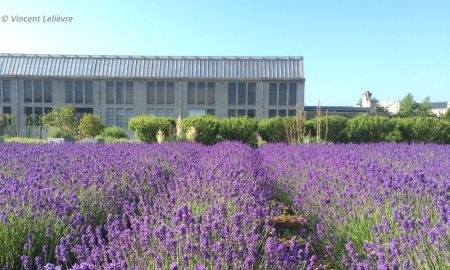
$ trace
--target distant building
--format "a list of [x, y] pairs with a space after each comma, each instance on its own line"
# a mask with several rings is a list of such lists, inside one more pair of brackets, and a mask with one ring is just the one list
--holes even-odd
[[261, 118], [275, 116], [295, 115], [297, 110], [302, 111], [304, 104], [304, 91], [305, 83], [302, 57], [160, 57], [138, 56], [95, 56], [0, 54], [0, 112], [14, 115], [14, 123], [19, 131], [19, 135], [24, 136], [28, 117], [32, 115], [42, 115], [51, 111], [52, 107], [71, 105], [75, 107], [78, 114], [93, 113], [99, 115], [106, 125], [126, 128], [130, 117], [141, 114], [148, 114], [176, 118], [179, 114], [183, 117], [205, 114], [215, 115], [219, 117], [242, 116]]
[[446, 102], [431, 102], [432, 110], [433, 113], [439, 117], [443, 116], [447, 111], [450, 107], [450, 101]]
[[379, 101], [378, 104], [380, 107], [384, 107], [390, 114], [394, 115], [398, 113], [399, 111], [400, 105], [400, 101], [396, 100], [389, 100], [385, 101]]

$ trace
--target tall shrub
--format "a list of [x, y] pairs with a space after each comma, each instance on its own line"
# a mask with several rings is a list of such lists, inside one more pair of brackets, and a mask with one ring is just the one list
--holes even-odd
[[79, 131], [80, 131], [82, 136], [84, 137], [88, 137], [92, 138], [100, 134], [105, 128], [105, 126], [97, 115], [89, 114], [84, 114], [82, 118], [80, 120], [79, 127]]
[[160, 129], [167, 137], [175, 127], [175, 120], [170, 118], [153, 116], [145, 115], [140, 115], [131, 118], [128, 123], [129, 128], [134, 131], [135, 131], [136, 137], [140, 140], [144, 142], [151, 143], [156, 142], [156, 135]]
[[51, 112], [43, 116], [42, 120], [45, 126], [49, 127], [49, 137], [54, 137], [74, 139], [76, 138], [78, 126], [78, 122], [76, 118], [75, 108], [71, 106], [66, 107], [61, 108], [57, 107], [52, 108]]
[[330, 115], [328, 116], [321, 116], [319, 121], [316, 119], [311, 119], [308, 121], [310, 129], [312, 128], [311, 136], [317, 136], [317, 123], [319, 123], [321, 131], [320, 134], [320, 138], [321, 140], [335, 143], [344, 142], [348, 141], [347, 132], [347, 125], [348, 119], [342, 116]]
[[217, 117], [209, 115], [203, 115], [201, 116], [195, 116], [187, 118], [182, 120], [182, 133], [185, 134], [191, 127], [195, 128], [196, 133], [195, 140], [197, 142], [209, 145], [216, 143], [220, 139], [218, 138], [220, 126], [220, 121]]
[[220, 127], [220, 134], [224, 140], [231, 140], [240, 141], [248, 144], [254, 146], [257, 144], [256, 138], [256, 134], [258, 127], [257, 121], [253, 118], [245, 117], [234, 117], [228, 118], [222, 120]]
[[386, 117], [382, 116], [371, 116], [366, 114], [362, 114], [349, 120], [347, 126], [347, 130], [348, 136], [351, 142], [361, 143], [374, 142], [380, 142], [385, 141], [387, 137], [396, 127], [395, 122]]
[[268, 118], [258, 121], [258, 132], [264, 141], [269, 142], [286, 142], [287, 140], [285, 123], [286, 125], [286, 119], [282, 117], [275, 117], [271, 118]]

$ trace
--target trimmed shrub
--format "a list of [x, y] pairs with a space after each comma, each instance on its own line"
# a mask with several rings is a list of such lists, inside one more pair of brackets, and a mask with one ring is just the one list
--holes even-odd
[[396, 127], [399, 131], [402, 137], [402, 141], [410, 143], [414, 142], [435, 143], [450, 143], [450, 122], [445, 120], [432, 117], [414, 117], [410, 118], [395, 118]]
[[111, 127], [105, 128], [101, 134], [104, 137], [108, 137], [118, 139], [127, 139], [128, 137], [125, 130], [122, 128], [115, 126]]
[[256, 133], [258, 129], [258, 125], [257, 121], [253, 118], [245, 117], [233, 117], [231, 118], [227, 118], [222, 120], [220, 127], [220, 134], [224, 140], [231, 140], [240, 141], [248, 144], [255, 147], [257, 143], [256, 138]]
[[[326, 141], [336, 143], [345, 142], [348, 140], [347, 133], [347, 126], [348, 122], [347, 118], [342, 116], [330, 115], [326, 117], [321, 115], [320, 119], [320, 139]], [[317, 136], [317, 118], [314, 118], [307, 121], [307, 129], [311, 130], [311, 136]]]
[[182, 128], [182, 134], [186, 134], [190, 127], [194, 127], [196, 132], [195, 141], [203, 144], [210, 145], [218, 142], [219, 138], [218, 138], [220, 126], [220, 121], [217, 117], [209, 115], [204, 115], [200, 116], [195, 116], [184, 119], [181, 124]]
[[286, 119], [282, 117], [272, 117], [274, 118], [269, 118], [263, 119], [258, 122], [258, 132], [264, 141], [271, 143], [272, 142], [285, 142], [287, 141], [286, 132]]
[[79, 126], [78, 128], [80, 132], [82, 137], [88, 137], [93, 138], [98, 135], [105, 129], [105, 125], [104, 125], [99, 117], [95, 115], [89, 114], [84, 114], [80, 121]]
[[348, 121], [347, 130], [348, 136], [351, 142], [359, 143], [376, 142], [380, 142], [385, 141], [389, 133], [393, 131], [396, 127], [395, 122], [386, 117], [382, 116], [370, 116], [366, 114], [362, 114], [349, 120]]
[[132, 130], [135, 131], [136, 137], [140, 140], [144, 142], [151, 143], [156, 142], [156, 135], [160, 129], [166, 136], [170, 135], [171, 131], [175, 128], [175, 120], [170, 118], [153, 116], [145, 115], [140, 115], [131, 118], [128, 123], [128, 127]]

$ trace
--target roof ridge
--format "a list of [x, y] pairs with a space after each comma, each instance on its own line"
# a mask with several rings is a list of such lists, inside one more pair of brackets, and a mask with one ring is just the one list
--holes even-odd
[[187, 60], [192, 59], [209, 60], [303, 60], [303, 56], [161, 56], [153, 55], [155, 56], [145, 55], [96, 55], [60, 54], [32, 54], [10, 53], [0, 53], [0, 57], [28, 57], [51, 58], [87, 58], [122, 59], [183, 59]]

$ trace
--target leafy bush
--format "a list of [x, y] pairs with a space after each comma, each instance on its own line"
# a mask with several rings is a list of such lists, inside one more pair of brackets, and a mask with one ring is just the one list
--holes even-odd
[[[331, 115], [327, 116], [323, 116], [319, 118], [320, 122], [320, 140], [327, 141], [335, 143], [341, 142], [345, 142], [348, 140], [347, 135], [347, 124], [348, 120], [342, 116]], [[311, 136], [317, 136], [317, 132], [318, 120], [316, 119], [311, 119], [306, 123], [308, 123], [307, 128], [311, 130]]]
[[286, 118], [280, 117], [272, 117], [274, 118], [269, 118], [263, 119], [258, 122], [258, 132], [262, 139], [266, 141], [267, 142], [285, 142], [287, 141], [286, 132]]
[[256, 133], [258, 129], [258, 125], [257, 121], [253, 118], [245, 117], [234, 117], [228, 118], [222, 120], [220, 127], [220, 134], [224, 140], [231, 140], [240, 141], [248, 144], [254, 146], [257, 144], [256, 139]]
[[138, 116], [132, 117], [129, 121], [128, 125], [131, 130], [135, 131], [136, 137], [141, 141], [149, 143], [156, 142], [156, 137], [158, 130], [162, 129], [161, 130], [165, 135], [169, 135], [175, 127], [175, 120], [170, 118], [161, 117], [145, 115]]
[[450, 122], [442, 119], [438, 119], [433, 117], [412, 117], [410, 118], [399, 118], [395, 119], [396, 127], [399, 131], [402, 137], [402, 141], [410, 143], [413, 142], [436, 143], [450, 143]]
[[127, 139], [128, 137], [124, 129], [116, 126], [111, 127], [105, 128], [101, 134], [104, 137], [108, 137], [118, 139]]
[[47, 126], [49, 129], [48, 137], [60, 138], [64, 138], [75, 139], [77, 133], [77, 129], [78, 125], [76, 117], [75, 108], [71, 106], [67, 107], [59, 108], [58, 107], [52, 108], [51, 112], [43, 116], [42, 120], [45, 126]]
[[80, 121], [79, 126], [79, 130], [81, 133], [82, 137], [88, 137], [92, 138], [98, 135], [105, 129], [105, 125], [104, 125], [99, 117], [95, 115], [89, 114], [84, 114]]
[[209, 115], [203, 115], [201, 116], [195, 116], [187, 118], [182, 121], [182, 133], [185, 135], [190, 127], [194, 127], [196, 132], [195, 141], [201, 143], [209, 145], [216, 143], [218, 140], [219, 131], [220, 127], [220, 121], [217, 117]]
[[395, 129], [395, 122], [386, 117], [380, 116], [370, 116], [366, 114], [362, 114], [353, 118], [348, 121], [347, 130], [348, 136], [351, 142], [359, 143], [376, 142], [380, 142], [385, 141], [389, 133]]

